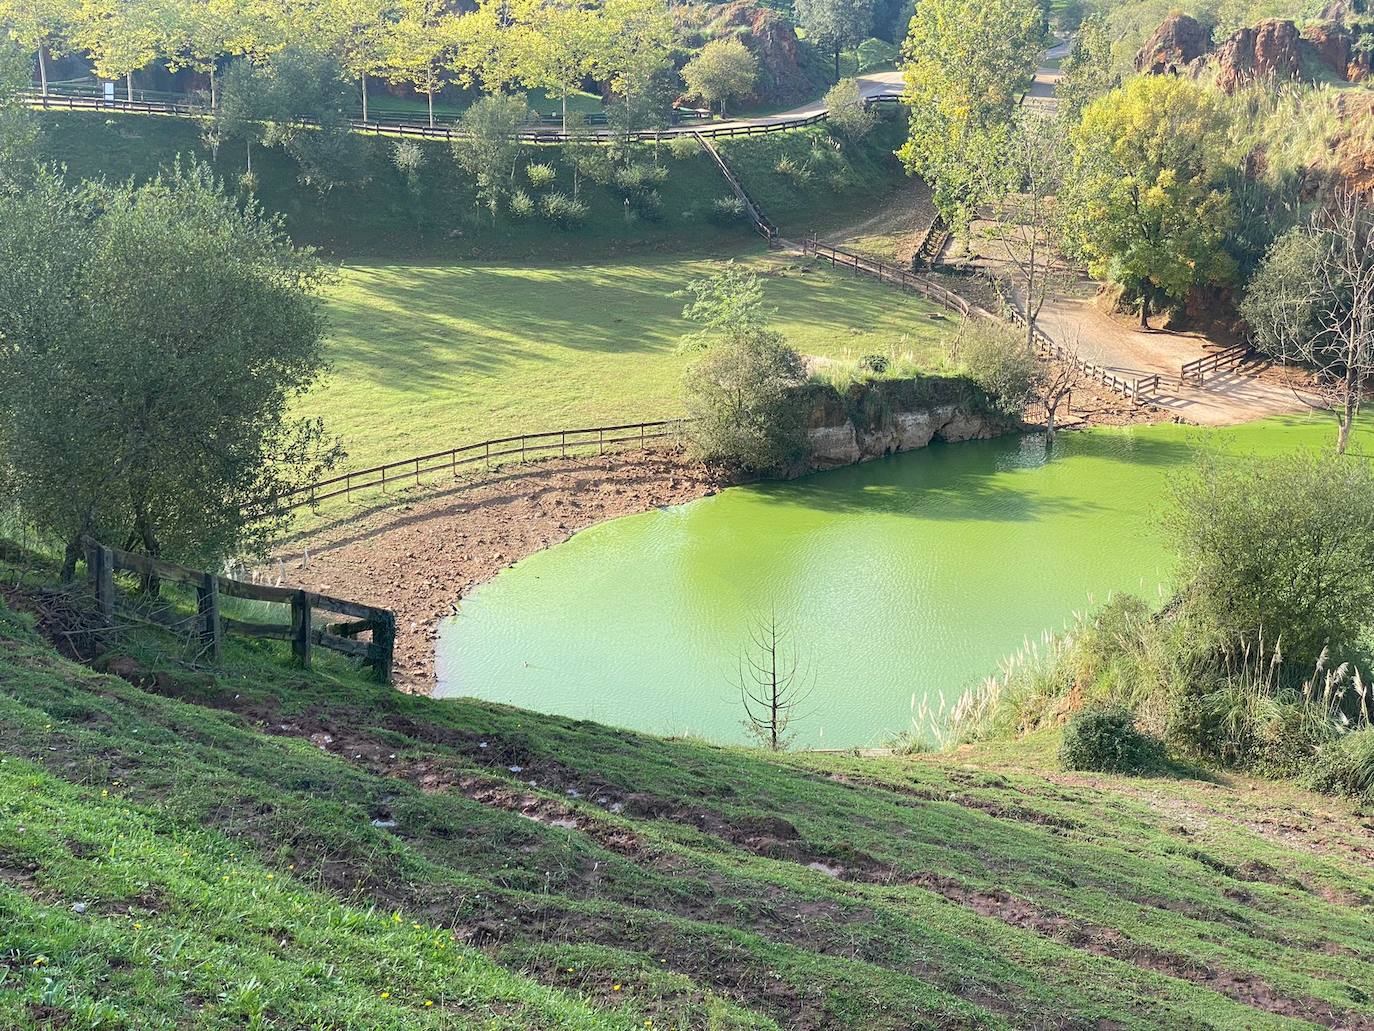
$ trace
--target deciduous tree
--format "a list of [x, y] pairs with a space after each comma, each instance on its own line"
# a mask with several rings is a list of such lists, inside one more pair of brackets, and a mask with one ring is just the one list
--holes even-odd
[[47, 62], [50, 56], [63, 53], [69, 44], [73, 25], [78, 16], [79, 0], [0, 0], [0, 26], [7, 30], [8, 36], [23, 48], [36, 54], [42, 94], [46, 96], [49, 90], [48, 69]]
[[97, 75], [112, 80], [125, 79], [127, 100], [134, 100], [133, 73], [147, 66], [167, 50], [166, 33], [168, 26], [151, 3], [144, 0], [82, 0], [73, 31], [72, 42], [90, 52]]
[[454, 137], [452, 147], [455, 160], [474, 180], [478, 199], [487, 206], [494, 220], [499, 210], [501, 199], [513, 188], [520, 150], [520, 142], [516, 134], [529, 121], [530, 113], [524, 96], [490, 95], [479, 100], [463, 113], [459, 123], [462, 132]]
[[689, 93], [702, 99], [708, 106], [719, 105], [720, 115], [725, 116], [727, 101], [743, 98], [753, 91], [758, 72], [757, 60], [744, 44], [733, 37], [709, 41], [696, 56], [682, 68], [682, 77]]
[[1223, 245], [1232, 217], [1232, 206], [1223, 185], [1225, 126], [1216, 98], [1203, 87], [1187, 79], [1170, 76], [1139, 76], [1090, 104], [1069, 137], [1073, 150], [1064, 201], [1069, 241], [1097, 277], [1117, 282], [1140, 299], [1140, 323], [1146, 327], [1153, 304], [1164, 299], [1182, 299], [1193, 286], [1230, 282], [1235, 264]]
[[843, 51], [855, 48], [869, 36], [873, 27], [874, 13], [873, 0], [795, 0], [794, 7], [796, 15], [808, 38], [821, 48], [833, 52], [834, 78], [838, 81], [840, 77], [840, 56]]

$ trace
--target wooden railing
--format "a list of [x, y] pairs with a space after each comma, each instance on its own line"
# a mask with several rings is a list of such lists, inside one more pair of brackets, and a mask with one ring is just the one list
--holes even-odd
[[[560, 128], [531, 127], [517, 132], [515, 137], [525, 141], [555, 143], [578, 139], [610, 140], [615, 139], [639, 142], [651, 142], [683, 135], [700, 135], [711, 138], [759, 135], [790, 130], [819, 123], [827, 119], [828, 112], [764, 121], [727, 123], [716, 126], [675, 125], [660, 129], [640, 130], [624, 133], [609, 128], [569, 133]], [[45, 95], [37, 91], [28, 91], [22, 95], [30, 107], [46, 110], [89, 110], [187, 117], [205, 117], [210, 113], [202, 106], [182, 101], [133, 101], [93, 96]], [[401, 121], [349, 119], [349, 127], [357, 132], [448, 141], [464, 135], [460, 126]], [[900, 93], [876, 95], [866, 99], [866, 105], [901, 101]], [[308, 119], [300, 119], [297, 124], [307, 126], [317, 124]]]
[[491, 439], [341, 474], [321, 481], [312, 487], [278, 495], [266, 500], [264, 507], [268, 512], [281, 513], [340, 497], [351, 497], [354, 492], [374, 488], [419, 486], [426, 475], [444, 471], [456, 476], [459, 470], [478, 463], [488, 467], [494, 462], [512, 458], [522, 461], [531, 456], [557, 452], [562, 457], [593, 450], [602, 455], [609, 448], [624, 444], [646, 446], [649, 442], [669, 438], [680, 439], [688, 420], [674, 419], [578, 429], [559, 430]]
[[[290, 641], [295, 658], [304, 666], [310, 666], [312, 648], [319, 647], [362, 659], [383, 683], [391, 682], [396, 625], [394, 613], [388, 610], [300, 589], [251, 583], [175, 564], [158, 558], [113, 548], [88, 538], [84, 541], [90, 578], [100, 612], [108, 625], [118, 610], [139, 620], [138, 610], [120, 605], [114, 583], [115, 571], [133, 572], [144, 578], [190, 585], [197, 591], [196, 635], [212, 657], [219, 658], [224, 633]], [[220, 610], [220, 595], [255, 601], [290, 605], [290, 622], [286, 624], [248, 622], [224, 616]], [[352, 618], [315, 627], [313, 617], [317, 610]], [[370, 634], [370, 641], [358, 640], [363, 633]], [[164, 621], [148, 620], [164, 626]]]
[[1196, 382], [1199, 386], [1204, 382], [1206, 374], [1237, 365], [1244, 361], [1251, 352], [1248, 346], [1241, 344], [1228, 347], [1184, 364], [1180, 368], [1179, 385], [1192, 381]]
[[[1032, 332], [1035, 343], [1041, 352], [1059, 361], [1073, 365], [1079, 373], [1129, 399], [1141, 403], [1151, 403], [1148, 399], [1158, 393], [1161, 377], [1158, 373], [1132, 378], [1117, 375], [1113, 369], [1099, 365], [1058, 344], [1036, 324]], [[1005, 311], [1010, 321], [1024, 328], [1027, 322], [1025, 315], [1015, 303], [1004, 296]]]
[[702, 133], [697, 133], [696, 137], [700, 145], [711, 158], [730, 186], [737, 199], [741, 202], [756, 231], [772, 244], [778, 237], [778, 230], [734, 174], [713, 144]]
[[951, 234], [950, 230], [943, 217], [937, 212], [931, 224], [926, 231], [914, 253], [913, 260], [913, 269], [933, 268]]
[[866, 257], [850, 251], [810, 239], [803, 242], [803, 253], [828, 261], [835, 267], [846, 268], [885, 283], [915, 292], [949, 309], [966, 316], [989, 316], [990, 314], [959, 295], [907, 269]]

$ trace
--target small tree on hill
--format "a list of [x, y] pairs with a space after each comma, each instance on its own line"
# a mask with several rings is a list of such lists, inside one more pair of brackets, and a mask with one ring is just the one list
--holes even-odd
[[789, 633], [773, 613], [767, 618], [758, 620], [750, 629], [750, 645], [739, 660], [737, 683], [745, 716], [744, 726], [751, 736], [773, 752], [785, 750], [796, 737], [789, 729], [794, 720], [799, 717], [798, 708], [808, 700], [814, 688], [814, 680], [805, 675]]
[[839, 81], [827, 91], [823, 101], [828, 113], [828, 124], [837, 132], [851, 142], [859, 139], [868, 134], [876, 124], [878, 116], [865, 102], [857, 81], [851, 77]]
[[1318, 372], [1318, 387], [1338, 417], [1337, 452], [1345, 453], [1350, 431], [1361, 405], [1366, 382], [1374, 372], [1374, 208], [1353, 192], [1340, 192], [1306, 224], [1289, 231], [1275, 242], [1249, 284], [1241, 309], [1257, 345], [1270, 355], [1307, 364]]
[[529, 121], [530, 111], [523, 95], [493, 95], [484, 97], [464, 112], [460, 122], [461, 133], [455, 135], [452, 141], [452, 152], [457, 163], [474, 181], [478, 198], [489, 210], [494, 221], [499, 210], [501, 200], [514, 186], [521, 146], [517, 133]]
[[319, 293], [327, 274], [313, 254], [290, 246], [276, 221], [224, 195], [206, 168], [176, 169], [142, 185], [98, 186], [75, 192], [50, 175], [22, 193], [0, 194], [0, 381], [25, 388], [0, 392], [0, 477], [23, 516], [67, 546], [66, 574], [72, 573], [83, 533], [124, 547], [209, 564], [243, 549], [259, 550], [285, 522], [271, 512], [271, 496], [315, 483], [342, 455], [317, 419], [294, 417], [290, 408], [322, 373], [324, 318]]
[[682, 70], [682, 77], [690, 95], [699, 97], [709, 106], [718, 105], [721, 116], [725, 115], [727, 101], [740, 99], [752, 94], [758, 73], [758, 64], [753, 54], [737, 38], [711, 40]]
[[808, 37], [820, 47], [832, 51], [834, 64], [834, 76], [837, 81], [840, 77], [840, 56], [843, 51], [856, 48], [871, 32], [874, 19], [874, 5], [872, 0], [796, 0], [794, 7], [797, 17]]

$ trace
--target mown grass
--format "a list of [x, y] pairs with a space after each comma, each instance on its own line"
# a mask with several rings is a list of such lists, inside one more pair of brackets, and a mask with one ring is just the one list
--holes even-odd
[[[680, 338], [695, 327], [680, 316], [686, 300], [672, 296], [690, 280], [710, 273], [713, 260], [641, 257], [638, 261], [536, 266], [522, 264], [444, 265], [349, 265], [330, 294], [332, 375], [299, 406], [344, 438], [350, 468], [513, 433], [676, 417], [682, 412], [681, 377], [695, 355], [682, 351]], [[954, 324], [941, 310], [885, 287], [802, 260], [763, 254], [761, 247], [740, 257], [764, 275], [766, 303], [777, 310], [776, 325], [800, 352], [836, 358], [878, 353], [933, 364]]]
[[[0, 792], [5, 832], [0, 842], [0, 987], [0, 1010], [36, 1023], [44, 1005], [76, 1013], [84, 998], [118, 999], [133, 1026], [252, 1026], [239, 1000], [251, 1000], [260, 1026], [329, 1024], [356, 1005], [355, 1026], [431, 1027], [425, 999], [445, 998], [451, 1025], [589, 1026], [864, 1028], [1048, 1026], [1209, 1027], [1359, 1026], [1374, 1020], [1374, 931], [1364, 913], [1374, 894], [1357, 821], [1337, 804], [1282, 787], [1245, 793], [1202, 782], [1065, 778], [1039, 772], [1037, 752], [912, 760], [759, 753], [652, 737], [470, 701], [429, 701], [369, 684], [339, 663], [311, 673], [289, 670], [276, 648], [233, 646], [219, 669], [182, 668], [164, 638], [125, 637], [124, 680], [62, 661], [14, 615], [0, 616]], [[1296, 848], [1293, 821], [1323, 826]]]

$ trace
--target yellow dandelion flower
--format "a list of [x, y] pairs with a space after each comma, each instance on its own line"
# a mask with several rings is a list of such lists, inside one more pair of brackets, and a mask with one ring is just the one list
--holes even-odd
[[425, 999], [423, 1003], [424, 1007], [431, 1007], [434, 1005], [433, 1000], [429, 999]]
[[269, 880], [273, 880], [275, 876], [271, 873], [267, 873], [269, 874], [266, 874], [266, 879]]
[[384, 1000], [390, 998], [390, 992], [385, 990], [380, 992], [379, 997]]
[[613, 992], [617, 992], [621, 991], [621, 984], [615, 984], [612, 988]]
[[39, 967], [45, 965], [47, 962], [47, 958], [44, 956], [37, 956], [33, 961], [33, 967]]

